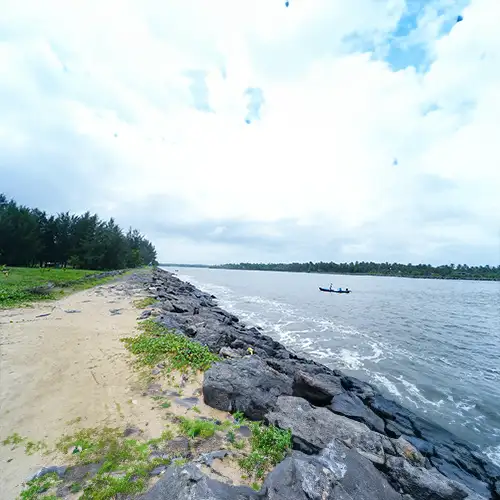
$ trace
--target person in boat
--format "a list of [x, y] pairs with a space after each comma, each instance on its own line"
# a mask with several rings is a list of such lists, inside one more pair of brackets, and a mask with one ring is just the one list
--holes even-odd
[[349, 293], [349, 290], [346, 286], [346, 293]]
[[340, 292], [342, 292], [342, 288], [340, 286], [338, 290]]
[[330, 287], [330, 291], [332, 291], [332, 286], [333, 286], [331, 282]]

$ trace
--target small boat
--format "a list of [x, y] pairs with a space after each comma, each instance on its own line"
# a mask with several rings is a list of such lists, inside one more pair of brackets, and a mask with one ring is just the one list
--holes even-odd
[[340, 293], [342, 294], [347, 293], [351, 293], [351, 290], [338, 290], [327, 288], [325, 288], [319, 287], [319, 290], [323, 292], [336, 293]]

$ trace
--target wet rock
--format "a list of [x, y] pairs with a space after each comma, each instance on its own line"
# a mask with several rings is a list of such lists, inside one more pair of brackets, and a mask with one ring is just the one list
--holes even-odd
[[371, 398], [375, 395], [376, 391], [371, 385], [367, 383], [350, 376], [342, 375], [341, 378], [342, 385], [346, 391], [353, 393], [357, 396], [364, 401], [369, 398]]
[[295, 375], [293, 385], [293, 395], [304, 399], [317, 406], [325, 406], [331, 403], [333, 397], [344, 392], [342, 387], [340, 378], [325, 374], [312, 375], [299, 370]]
[[261, 420], [265, 414], [274, 408], [279, 395], [292, 393], [292, 383], [291, 379], [271, 369], [266, 363], [256, 356], [247, 357], [233, 360], [223, 363], [215, 363], [205, 374], [203, 384], [203, 392], [204, 402], [211, 407], [230, 412], [242, 411], [248, 419]]
[[384, 433], [385, 424], [383, 420], [367, 407], [359, 397], [354, 394], [348, 392], [334, 396], [332, 403], [329, 407], [333, 412], [350, 418], [363, 423], [371, 429], [380, 433]]
[[461, 500], [465, 499], [469, 496], [467, 490], [460, 485], [452, 481], [435, 471], [412, 466], [402, 458], [396, 457], [389, 457], [386, 464], [386, 469], [387, 473], [394, 483], [398, 485], [404, 492], [412, 496], [413, 500]]
[[32, 480], [38, 478], [42, 477], [48, 474], [55, 473], [57, 474], [59, 478], [63, 478], [67, 470], [67, 466], [47, 466], [49, 467], [44, 467], [39, 470], [38, 472], [26, 479], [27, 482]]
[[327, 445], [323, 451], [317, 456], [309, 456], [299, 452], [295, 452], [276, 467], [267, 477], [261, 491], [263, 498], [270, 500], [323, 500], [401, 500], [401, 495], [395, 491], [370, 462], [354, 451], [349, 449], [340, 442], [335, 440]]
[[149, 474], [151, 476], [158, 476], [162, 474], [167, 470], [167, 466], [163, 465], [162, 465], [153, 469]]
[[143, 500], [253, 500], [258, 498], [257, 493], [251, 489], [246, 487], [228, 485], [210, 478], [205, 475], [193, 464], [188, 464], [182, 467], [173, 466], [169, 467], [150, 491], [140, 497]]

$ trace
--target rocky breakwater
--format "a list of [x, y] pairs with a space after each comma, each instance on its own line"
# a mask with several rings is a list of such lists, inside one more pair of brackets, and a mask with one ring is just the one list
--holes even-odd
[[387, 399], [369, 384], [296, 355], [258, 329], [242, 324], [237, 317], [218, 307], [215, 297], [207, 294], [167, 272], [159, 269], [153, 272], [150, 290], [159, 302], [162, 312], [158, 320], [166, 326], [205, 345], [225, 359], [206, 371], [203, 386], [204, 402], [215, 408], [232, 412], [242, 411], [248, 419], [261, 420], [285, 429], [291, 429], [294, 452], [269, 474], [259, 492], [223, 484], [204, 476], [192, 463], [180, 468], [171, 468], [145, 497], [149, 499], [163, 498], [190, 499], [212, 498], [267, 499], [364, 499], [447, 500], [500, 499], [500, 469], [490, 462], [473, 446], [442, 428], [419, 417], [395, 402]]

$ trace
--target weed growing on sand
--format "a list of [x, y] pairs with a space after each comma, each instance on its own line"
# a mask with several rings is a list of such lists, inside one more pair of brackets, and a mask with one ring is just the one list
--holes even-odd
[[161, 362], [167, 363], [169, 369], [178, 370], [182, 372], [193, 371], [204, 371], [210, 368], [211, 364], [219, 359], [216, 355], [212, 354], [207, 347], [191, 340], [186, 337], [171, 332], [163, 326], [153, 320], [147, 320], [138, 325], [139, 335], [121, 339], [124, 343], [127, 349], [137, 357], [137, 362], [141, 365], [154, 366]]
[[287, 453], [291, 448], [291, 430], [283, 430], [273, 426], [266, 426], [258, 422], [251, 422], [250, 426], [252, 433], [250, 443], [252, 451], [248, 456], [239, 460], [240, 467], [251, 477], [262, 480], [267, 472], [284, 459]]
[[15, 432], [6, 438], [2, 441], [2, 445], [6, 446], [10, 445], [15, 448], [24, 443], [25, 451], [26, 455], [32, 455], [37, 452], [46, 451], [48, 447], [43, 441], [34, 441], [30, 440], [26, 437], [22, 436]]
[[163, 408], [166, 409], [170, 408], [171, 404], [171, 402], [170, 401], [166, 401], [164, 402], [160, 405], [162, 409]]
[[92, 428], [79, 430], [75, 434], [62, 437], [56, 446], [59, 451], [65, 453], [71, 453], [76, 464], [83, 465], [94, 463], [101, 464], [97, 474], [85, 484], [81, 485], [82, 494], [81, 498], [85, 500], [105, 500], [115, 498], [120, 495], [132, 495], [142, 492], [146, 487], [150, 471], [160, 465], [169, 465], [171, 460], [162, 458], [150, 458], [152, 448], [171, 438], [172, 434], [166, 431], [160, 438], [146, 442], [125, 438], [121, 430], [116, 428], [105, 428], [101, 429]]
[[187, 436], [191, 438], [199, 437], [204, 438], [208, 438], [213, 436], [218, 427], [213, 421], [198, 419], [192, 419], [181, 417], [180, 420], [181, 432]]
[[134, 300], [133, 304], [134, 306], [135, 307], [139, 309], [143, 309], [152, 305], [156, 303], [156, 299], [152, 297], [144, 297], [146, 298], [138, 299]]
[[36, 500], [42, 498], [45, 500], [51, 499], [55, 499], [58, 497], [51, 495], [44, 495], [49, 489], [55, 486], [61, 482], [59, 478], [56, 473], [51, 473], [38, 478], [32, 479], [26, 483], [25, 489], [21, 492], [20, 497], [21, 500]]

